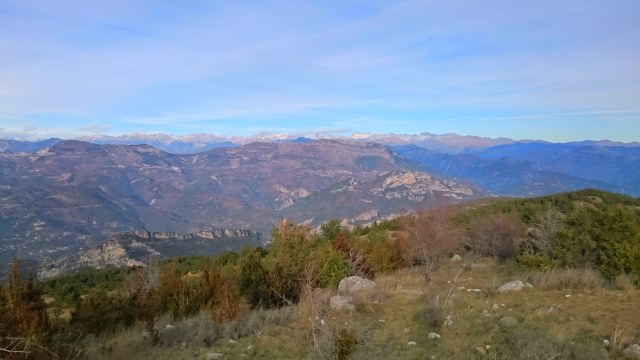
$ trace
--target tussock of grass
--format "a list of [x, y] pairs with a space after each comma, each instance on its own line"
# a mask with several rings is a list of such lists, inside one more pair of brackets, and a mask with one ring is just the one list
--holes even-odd
[[573, 289], [577, 290], [582, 289], [598, 289], [603, 287], [606, 283], [603, 277], [595, 270], [587, 268], [581, 269], [553, 269], [548, 271], [532, 273], [529, 278], [531, 283], [539, 290], [556, 290]]
[[630, 275], [626, 274], [622, 274], [622, 275], [617, 276], [615, 280], [614, 281], [614, 286], [616, 289], [626, 291], [630, 291], [636, 289], [636, 287], [635, 283], [638, 283], [638, 278], [635, 276]]

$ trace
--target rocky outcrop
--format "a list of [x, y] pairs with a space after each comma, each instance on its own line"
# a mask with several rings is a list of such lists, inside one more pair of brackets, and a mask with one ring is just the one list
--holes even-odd
[[217, 229], [188, 234], [153, 232], [141, 230], [113, 235], [98, 247], [78, 252], [77, 254], [54, 261], [40, 268], [37, 272], [38, 278], [48, 278], [85, 268], [101, 269], [107, 267], [125, 267], [144, 266], [143, 260], [158, 259], [177, 256], [200, 255], [214, 255], [227, 250], [238, 250], [247, 245], [255, 246], [260, 245], [261, 234], [248, 230]]
[[386, 199], [403, 198], [416, 202], [420, 202], [436, 194], [455, 199], [460, 199], [470, 197], [474, 195], [474, 191], [470, 188], [448, 180], [438, 179], [426, 173], [411, 171], [399, 171], [385, 174], [381, 185], [372, 189], [371, 193], [376, 195], [385, 197]]
[[363, 290], [368, 290], [372, 289], [376, 287], [376, 282], [371, 280], [366, 279], [358, 276], [352, 276], [343, 279], [340, 281], [338, 289], [339, 292], [348, 294], [355, 293], [359, 292]]

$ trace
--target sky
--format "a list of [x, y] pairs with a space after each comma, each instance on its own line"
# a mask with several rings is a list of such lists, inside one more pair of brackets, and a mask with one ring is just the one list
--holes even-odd
[[70, 138], [98, 133], [112, 135], [138, 133], [249, 135], [262, 132], [349, 134], [355, 132], [414, 134], [428, 132], [556, 141], [592, 140], [640, 141], [640, 0], [544, 0], [426, 1], [324, 0], [312, 1], [82, 0], [0, 0], [0, 138], [37, 139], [52, 137]]

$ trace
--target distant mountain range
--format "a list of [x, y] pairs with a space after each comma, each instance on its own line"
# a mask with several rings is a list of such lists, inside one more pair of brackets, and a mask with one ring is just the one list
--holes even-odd
[[462, 154], [449, 154], [437, 152], [411, 145], [393, 148], [400, 155], [422, 165], [431, 173], [461, 181], [469, 181], [494, 194], [520, 197], [527, 196], [543, 195], [586, 188], [593, 188], [624, 193], [636, 196], [640, 195], [640, 147], [634, 145], [624, 146], [620, 144], [583, 142], [561, 144], [540, 142], [500, 145], [482, 150], [468, 151]]
[[[381, 134], [355, 133], [349, 136], [316, 133], [304, 134], [294, 134], [284, 133], [278, 134], [262, 133], [251, 136], [224, 136], [212, 134], [198, 134], [178, 136], [174, 136], [163, 134], [151, 134], [139, 133], [135, 134], [117, 136], [99, 135], [88, 136], [72, 139], [99, 144], [124, 145], [136, 145], [147, 144], [169, 153], [178, 154], [189, 154], [201, 152], [221, 147], [236, 147], [255, 142], [284, 143], [300, 143], [324, 139], [361, 142], [372, 142], [390, 146], [396, 146], [413, 144], [425, 148], [447, 153], [458, 153], [469, 150], [481, 150], [493, 146], [516, 143], [515, 140], [504, 138], [491, 138], [453, 134], [446, 134], [440, 135], [424, 133], [414, 135], [398, 134]], [[50, 139], [42, 141], [34, 142], [11, 140], [0, 140], [0, 151], [15, 152], [21, 151], [34, 152], [60, 141], [62, 139]]]
[[558, 143], [524, 140], [492, 139], [451, 134], [439, 135], [425, 133], [417, 135], [360, 134], [334, 139], [320, 139], [321, 135], [261, 134], [251, 137], [223, 137], [214, 135], [170, 136], [161, 134], [87, 138], [93, 142], [53, 139], [36, 142], [0, 140], [0, 265], [15, 256], [44, 262], [74, 255], [79, 251], [98, 251], [103, 239], [138, 230], [187, 234], [224, 229], [252, 229], [266, 239], [274, 224], [282, 218], [314, 226], [333, 218], [344, 219], [345, 224], [364, 224], [429, 206], [438, 201], [458, 202], [488, 196], [535, 196], [587, 188], [593, 188], [640, 196], [640, 144], [597, 141]]
[[425, 207], [445, 199], [456, 202], [488, 195], [477, 188], [427, 174], [421, 167], [379, 144], [328, 140], [291, 143], [253, 143], [237, 147], [219, 148], [195, 154], [170, 154], [148, 145], [101, 145], [72, 140], [59, 142], [35, 152], [0, 153], [0, 262], [6, 262], [12, 256], [45, 260], [71, 255], [80, 249], [93, 248], [111, 234], [134, 231], [141, 229], [160, 232], [190, 233], [213, 229], [250, 229], [267, 234], [282, 217], [314, 226], [333, 218], [340, 218], [351, 224], [366, 223]]

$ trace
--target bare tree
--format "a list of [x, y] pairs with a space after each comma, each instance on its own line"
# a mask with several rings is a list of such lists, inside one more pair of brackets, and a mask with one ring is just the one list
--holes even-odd
[[549, 207], [545, 212], [538, 216], [534, 223], [534, 227], [529, 231], [527, 240], [524, 244], [526, 252], [534, 253], [539, 252], [546, 253], [550, 253], [561, 223], [562, 214], [558, 211]]
[[408, 246], [410, 263], [415, 264], [420, 264], [425, 266], [425, 280], [430, 281], [434, 270], [438, 265], [443, 256], [454, 250], [458, 243], [458, 232], [455, 228], [453, 222], [453, 212], [451, 206], [443, 205], [439, 205], [429, 210], [416, 213], [404, 219], [404, 227], [409, 233]]

